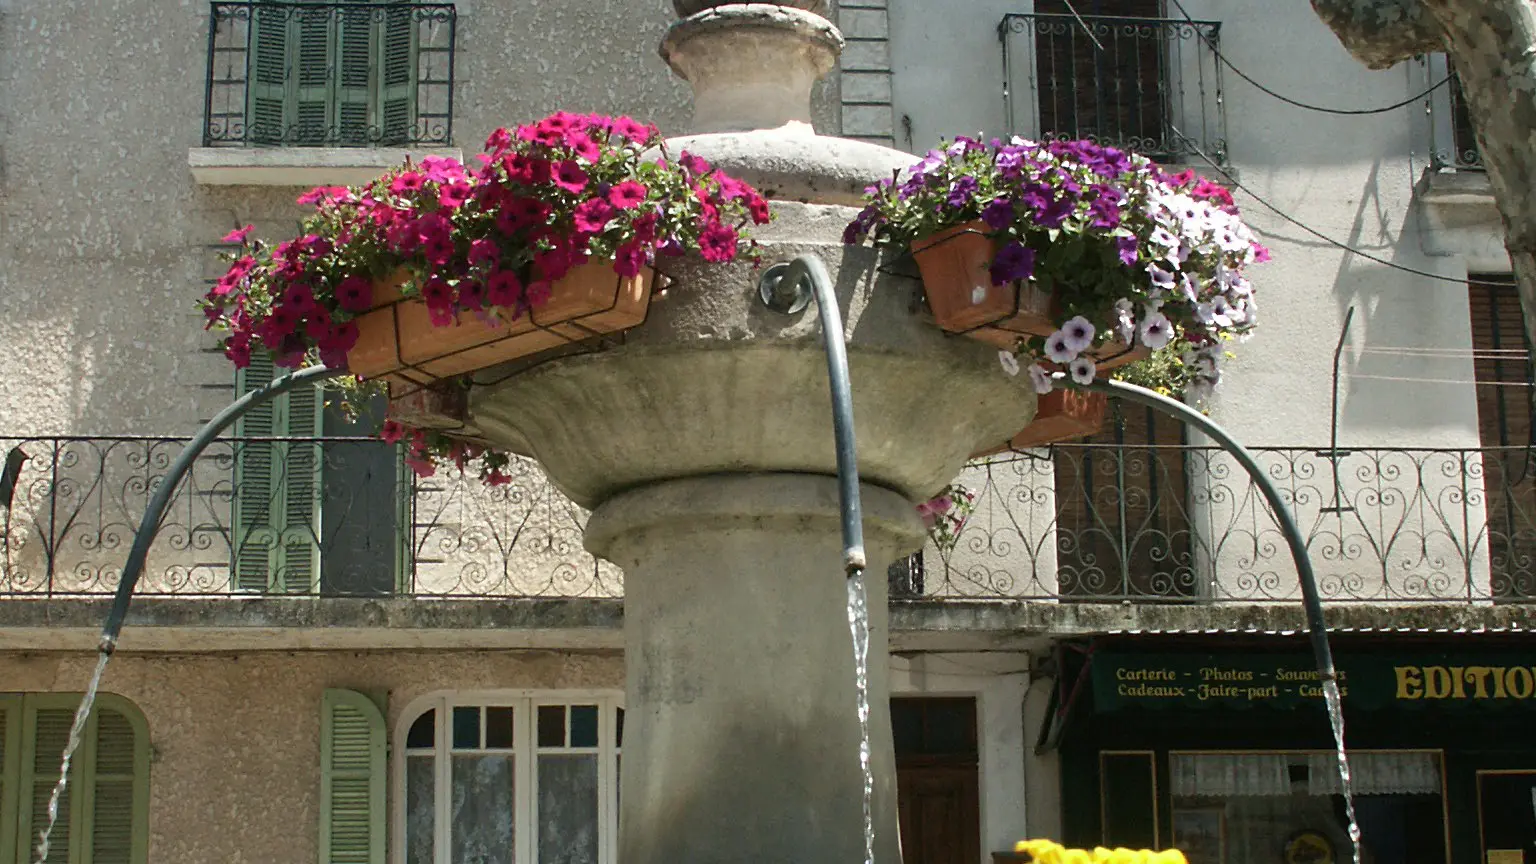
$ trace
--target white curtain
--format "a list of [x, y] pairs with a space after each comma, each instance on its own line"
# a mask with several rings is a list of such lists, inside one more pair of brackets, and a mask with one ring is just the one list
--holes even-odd
[[[1326, 751], [1301, 753], [1170, 754], [1171, 793], [1177, 797], [1207, 797], [1286, 796], [1291, 794], [1290, 769], [1292, 765], [1307, 767], [1307, 793], [1311, 795], [1332, 795], [1340, 792], [1336, 754]], [[1387, 752], [1350, 753], [1352, 787], [1356, 795], [1417, 794], [1441, 794], [1440, 755], [1432, 752]]]

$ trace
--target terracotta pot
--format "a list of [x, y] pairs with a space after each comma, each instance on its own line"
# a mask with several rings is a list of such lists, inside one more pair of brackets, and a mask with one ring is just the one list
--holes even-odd
[[[521, 358], [596, 336], [619, 332], [641, 323], [646, 317], [654, 274], [649, 269], [634, 277], [618, 277], [609, 261], [592, 261], [575, 268], [552, 286], [549, 300], [530, 315], [513, 319], [508, 310], [495, 309], [482, 316], [462, 312], [453, 324], [434, 326], [424, 302], [419, 299], [396, 300], [358, 317], [359, 340], [348, 356], [349, 371], [363, 378], [387, 377], [392, 381], [421, 385]], [[376, 290], [376, 294], [388, 297], [388, 290]]]
[[990, 455], [1008, 450], [1022, 450], [1090, 436], [1101, 430], [1106, 415], [1108, 402], [1106, 394], [1070, 389], [1056, 389], [1040, 397], [1035, 418], [1006, 444], [974, 454], [973, 458]]
[[[1003, 350], [1013, 350], [1020, 338], [1029, 336], [1048, 337], [1059, 326], [1059, 306], [1053, 296], [1028, 281], [993, 286], [989, 268], [998, 246], [987, 234], [988, 228], [979, 221], [955, 226], [913, 242], [912, 253], [921, 274], [928, 303], [937, 324], [947, 332], [967, 335]], [[1151, 352], [1143, 346], [1114, 342], [1090, 352], [1102, 372], [1146, 358]]]

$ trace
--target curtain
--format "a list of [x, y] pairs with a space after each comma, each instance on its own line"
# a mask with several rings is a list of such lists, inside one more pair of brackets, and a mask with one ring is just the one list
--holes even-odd
[[[1306, 794], [1320, 796], [1339, 794], [1340, 788], [1335, 754], [1327, 750], [1303, 753], [1171, 754], [1169, 761], [1172, 794], [1177, 797], [1204, 797], [1285, 796], [1291, 794], [1290, 770], [1292, 766], [1306, 766]], [[1350, 753], [1353, 792], [1358, 795], [1441, 794], [1440, 758], [1436, 752], [1384, 752]]]

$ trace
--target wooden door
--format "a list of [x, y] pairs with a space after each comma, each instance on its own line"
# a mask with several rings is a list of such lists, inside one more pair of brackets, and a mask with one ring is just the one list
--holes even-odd
[[896, 745], [899, 823], [904, 864], [976, 864], [981, 860], [979, 813], [979, 776], [975, 702], [974, 698], [900, 698], [892, 700], [893, 729]]

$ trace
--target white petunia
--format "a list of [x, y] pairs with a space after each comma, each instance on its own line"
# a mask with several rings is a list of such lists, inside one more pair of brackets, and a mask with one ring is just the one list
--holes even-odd
[[1144, 345], [1153, 350], [1159, 350], [1167, 345], [1172, 338], [1173, 330], [1171, 322], [1160, 312], [1153, 311], [1144, 317], [1141, 327], [1141, 338]]
[[1080, 353], [1088, 349], [1092, 344], [1097, 331], [1094, 325], [1086, 318], [1080, 315], [1071, 319], [1064, 324], [1061, 331], [1065, 336], [1065, 347], [1073, 353]]
[[1051, 392], [1053, 385], [1051, 374], [1038, 364], [1032, 364], [1027, 371], [1032, 383], [1035, 392], [1039, 395], [1044, 395]]
[[1062, 364], [1068, 363], [1077, 357], [1079, 351], [1073, 349], [1069, 346], [1067, 334], [1061, 330], [1057, 330], [1046, 339], [1045, 350], [1047, 357], [1053, 362]]
[[1080, 357], [1070, 363], [1068, 368], [1072, 379], [1077, 383], [1085, 386], [1091, 383], [1095, 377], [1096, 369], [1095, 363], [1087, 357]]
[[1020, 370], [1020, 366], [1016, 357], [1011, 351], [1001, 350], [998, 355], [1000, 364], [1006, 373], [1010, 376], [1017, 376]]

